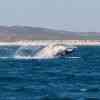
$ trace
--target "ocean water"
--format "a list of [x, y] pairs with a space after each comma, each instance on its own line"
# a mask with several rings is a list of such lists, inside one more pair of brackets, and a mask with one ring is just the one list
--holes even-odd
[[17, 59], [15, 55], [15, 53], [19, 47], [15, 46], [14, 47], [8, 46], [4, 46], [0, 47], [0, 100], [100, 100], [100, 47], [98, 46], [79, 46], [73, 53], [69, 55], [64, 58], [55, 59]]

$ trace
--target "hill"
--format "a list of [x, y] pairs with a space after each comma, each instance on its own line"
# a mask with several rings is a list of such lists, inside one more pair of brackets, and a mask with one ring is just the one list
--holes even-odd
[[0, 26], [0, 41], [12, 41], [27, 40], [74, 40], [79, 39], [77, 40], [84, 39], [82, 40], [87, 39], [100, 39], [100, 35], [92, 32], [88, 33], [86, 32], [82, 33], [84, 32], [73, 32], [69, 31], [57, 30], [45, 28], [36, 27], [22, 26]]
[[11, 41], [26, 40], [43, 40], [41, 39], [45, 40], [49, 39], [53, 40], [57, 40], [70, 39], [78, 39], [79, 37], [78, 33], [77, 32], [73, 32], [58, 30], [51, 29], [45, 28], [36, 27], [20, 26], [9, 26], [11, 27], [7, 26], [0, 26], [0, 41]]

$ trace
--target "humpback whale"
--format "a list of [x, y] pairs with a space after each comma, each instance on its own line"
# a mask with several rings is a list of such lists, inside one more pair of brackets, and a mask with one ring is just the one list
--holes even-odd
[[60, 44], [49, 44], [49, 45], [45, 47], [41, 50], [35, 54], [34, 58], [45, 58], [43, 59], [50, 58], [57, 58], [64, 57], [69, 54], [73, 52], [73, 51], [76, 47], [70, 45]]

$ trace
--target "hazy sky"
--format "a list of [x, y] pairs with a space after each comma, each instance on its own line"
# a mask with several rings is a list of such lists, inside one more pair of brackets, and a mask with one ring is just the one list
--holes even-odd
[[46, 27], [51, 28], [68, 30], [77, 31], [100, 31], [100, 0], [0, 0], [0, 25], [23, 25], [41, 27]]

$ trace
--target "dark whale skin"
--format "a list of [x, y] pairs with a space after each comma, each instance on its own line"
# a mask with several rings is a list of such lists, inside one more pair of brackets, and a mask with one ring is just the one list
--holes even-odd
[[72, 50], [73, 51], [63, 50], [65, 51], [61, 51], [56, 54], [55, 57], [62, 57], [66, 56], [74, 51]]

